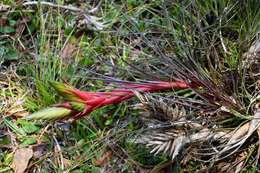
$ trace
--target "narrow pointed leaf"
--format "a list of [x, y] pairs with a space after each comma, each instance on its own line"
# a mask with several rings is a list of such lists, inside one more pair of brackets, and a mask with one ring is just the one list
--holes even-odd
[[49, 81], [50, 85], [54, 88], [59, 95], [63, 96], [66, 100], [73, 101], [77, 101], [81, 100], [77, 95], [72, 92], [71, 91], [75, 88], [70, 87], [72, 86], [66, 85], [64, 84], [59, 82], [53, 81]]
[[52, 120], [61, 119], [71, 114], [72, 111], [70, 109], [59, 107], [50, 107], [52, 108], [47, 108], [34, 113], [24, 117], [24, 119], [31, 120], [40, 120], [38, 119], [45, 120]]
[[70, 102], [71, 107], [72, 109], [80, 112], [84, 110], [86, 105], [82, 103], [74, 102]]

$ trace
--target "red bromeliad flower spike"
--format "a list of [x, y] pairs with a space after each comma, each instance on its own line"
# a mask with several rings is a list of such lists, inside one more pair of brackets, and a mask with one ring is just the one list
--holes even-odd
[[61, 104], [57, 104], [50, 107], [34, 113], [24, 118], [28, 119], [39, 119], [52, 120], [70, 118], [77, 119], [83, 116], [87, 115], [93, 111], [101, 107], [113, 104], [117, 104], [134, 96], [134, 91], [143, 92], [157, 92], [162, 90], [175, 89], [185, 89], [190, 88], [190, 85], [182, 81], [169, 82], [161, 81], [151, 81], [146, 83], [140, 84], [126, 83], [124, 88], [118, 88], [108, 92], [93, 92], [81, 91], [72, 87], [71, 86], [56, 82], [50, 82], [51, 86], [62, 96], [64, 97], [67, 102]]

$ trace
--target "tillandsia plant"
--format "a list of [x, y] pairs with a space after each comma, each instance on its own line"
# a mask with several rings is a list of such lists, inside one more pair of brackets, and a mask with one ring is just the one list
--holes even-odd
[[[136, 107], [142, 110], [138, 120], [143, 123], [135, 142], [146, 146], [154, 154], [164, 154], [174, 161], [172, 165], [177, 162], [188, 172], [239, 172], [246, 168], [255, 170], [259, 169], [260, 147], [259, 143], [260, 135], [259, 80], [260, 68], [260, 39], [259, 35], [260, 27], [260, 5], [258, 1], [227, 1], [223, 0], [217, 1], [212, 0], [206, 1], [188, 1], [164, 1], [160, 3], [155, 2], [147, 9], [142, 6], [136, 8], [136, 13], [132, 13], [134, 17], [124, 13], [121, 17], [125, 19], [124, 25], [130, 30], [117, 36], [121, 43], [127, 40], [129, 51], [139, 57], [125, 57], [119, 60], [128, 68], [126, 70], [115, 67], [117, 71], [125, 70], [123, 72], [131, 77], [150, 81], [141, 83], [121, 82], [119, 88], [106, 92], [89, 92], [77, 90], [68, 85], [55, 82], [50, 82], [56, 91], [66, 99], [65, 103], [58, 104], [25, 117], [29, 119], [61, 119], [70, 118], [77, 119], [88, 114], [97, 109], [110, 104], [116, 104], [137, 95], [142, 104]], [[183, 89], [177, 92], [162, 93], [164, 90]], [[141, 21], [137, 22], [141, 15]], [[124, 47], [125, 43], [119, 46]]]
[[152, 81], [140, 84], [136, 84], [128, 82], [124, 83], [125, 87], [112, 90], [108, 92], [91, 92], [81, 91], [72, 87], [67, 84], [56, 82], [50, 82], [51, 86], [62, 96], [64, 97], [67, 102], [59, 104], [53, 105], [53, 106], [34, 113], [24, 118], [29, 119], [27, 120], [34, 119], [52, 120], [70, 118], [77, 119], [84, 116], [101, 107], [108, 106], [106, 105], [116, 104], [128, 99], [134, 96], [136, 91], [144, 93], [149, 92], [156, 92], [164, 90], [175, 89], [186, 89], [191, 87], [191, 84], [186, 83], [182, 81], [169, 82], [161, 81]]

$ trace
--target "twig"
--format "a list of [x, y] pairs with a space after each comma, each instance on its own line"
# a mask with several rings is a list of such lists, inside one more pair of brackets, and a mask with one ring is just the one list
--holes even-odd
[[62, 8], [66, 10], [75, 11], [73, 12], [87, 13], [92, 14], [96, 12], [99, 8], [102, 2], [101, 0], [98, 5], [92, 9], [88, 10], [83, 10], [79, 8], [69, 5], [63, 5], [55, 4], [50, 2], [40, 1], [29, 1], [31, 2], [27, 2], [23, 3], [23, 6], [26, 6], [39, 5], [37, 4], [42, 5], [49, 6], [55, 8]]
[[221, 27], [222, 21], [221, 17], [220, 19], [220, 32], [219, 30], [221, 44], [225, 53], [229, 53], [227, 50], [226, 45], [225, 47], [224, 41], [222, 35]]
[[102, 0], [100, 0], [98, 4], [97, 3], [96, 7], [92, 8], [93, 9], [88, 10], [88, 13], [93, 14], [95, 14], [99, 9], [102, 3]]
[[99, 2], [97, 6], [92, 9], [88, 10], [83, 10], [79, 8], [69, 5], [63, 5], [55, 4], [50, 2], [40, 1], [29, 1], [31, 2], [27, 2], [23, 3], [23, 6], [41, 5], [43, 5], [55, 8], [60, 8], [74, 12], [79, 13], [84, 16], [84, 18], [83, 20], [79, 20], [79, 23], [77, 27], [79, 27], [86, 26], [92, 28], [90, 29], [102, 30], [105, 26], [106, 25], [102, 22], [99, 22], [100, 18], [98, 18], [94, 16], [90, 15], [96, 13], [99, 8], [101, 5], [102, 1]]
[[50, 126], [50, 124], [48, 124], [42, 131], [37, 139], [39, 142], [40, 140], [44, 134]]
[[58, 142], [55, 136], [53, 134], [53, 138], [57, 148], [58, 152], [58, 153], [60, 156], [61, 167], [62, 171], [64, 171], [64, 167], [63, 158], [62, 151]]
[[56, 8], [61, 8], [72, 11], [77, 12], [82, 12], [84, 11], [76, 7], [70, 6], [72, 5], [68, 6], [55, 4], [50, 2], [40, 1], [30, 1], [32, 2], [27, 2], [23, 3], [23, 7], [24, 6], [39, 5], [37, 4], [42, 5], [53, 7]]
[[1, 168], [0, 173], [3, 173], [8, 171], [12, 169], [9, 167], [7, 167], [2, 169]]

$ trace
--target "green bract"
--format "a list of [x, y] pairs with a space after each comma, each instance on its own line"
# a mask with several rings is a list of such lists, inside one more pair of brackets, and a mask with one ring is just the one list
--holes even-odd
[[28, 116], [24, 117], [25, 119], [30, 120], [40, 120], [38, 119], [45, 120], [52, 120], [61, 119], [69, 115], [70, 115], [71, 111], [70, 109], [58, 107], [50, 107], [52, 108], [47, 108], [34, 113]]

